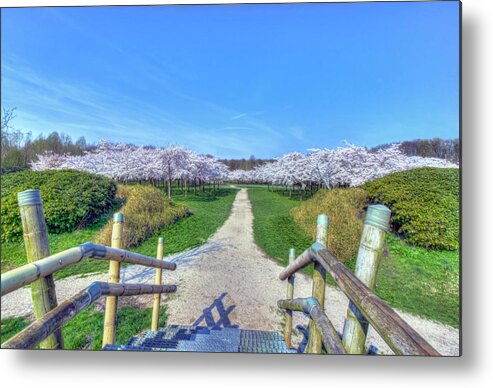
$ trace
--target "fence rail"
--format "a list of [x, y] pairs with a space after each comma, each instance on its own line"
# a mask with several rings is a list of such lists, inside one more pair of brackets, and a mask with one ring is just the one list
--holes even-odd
[[17, 289], [30, 284], [34, 281], [52, 274], [64, 268], [80, 262], [84, 259], [96, 259], [143, 265], [144, 266], [162, 269], [172, 270], [176, 270], [176, 264], [120, 249], [113, 248], [88, 242], [37, 261], [25, 265], [1, 275], [1, 297]]
[[49, 336], [62, 325], [73, 318], [84, 309], [88, 307], [98, 299], [103, 296], [132, 296], [136, 295], [170, 293], [176, 292], [176, 285], [170, 285], [127, 284], [123, 283], [118, 284], [102, 282], [95, 282], [72, 297], [68, 299], [43, 316], [41, 319], [35, 321], [21, 332], [9, 340], [2, 344], [2, 348], [29, 349], [34, 347]]
[[[310, 343], [320, 337], [328, 353], [340, 354], [339, 344], [343, 346], [344, 353], [361, 354], [365, 352], [364, 347], [369, 323], [375, 329], [396, 355], [408, 355], [439, 356], [438, 352], [385, 302], [376, 295], [372, 289], [375, 285], [376, 274], [391, 211], [380, 205], [372, 205], [368, 210], [357, 260], [355, 274], [349, 271], [319, 240], [290, 263], [279, 275], [280, 280], [291, 279], [296, 272], [312, 264], [321, 267], [331, 275], [337, 285], [350, 300], [342, 339], [334, 334], [335, 329], [323, 310], [323, 301], [316, 297], [315, 286], [312, 298], [280, 300], [277, 306], [283, 309], [293, 311], [303, 311], [310, 315], [311, 321], [316, 327], [316, 333], [310, 325], [307, 353], [321, 353]], [[290, 341], [291, 328], [285, 328], [285, 337], [289, 336]], [[286, 324], [291, 325], [290, 319]], [[294, 287], [290, 283], [288, 287]], [[320, 233], [320, 222], [318, 228]]]
[[322, 310], [320, 305], [317, 299], [313, 297], [308, 298], [303, 298], [280, 300], [278, 302], [278, 307], [286, 310], [303, 312], [309, 315], [312, 320], [319, 331], [324, 345], [328, 353], [333, 354], [346, 354], [343, 344], [336, 330], [329, 319]]
[[[31, 284], [33, 304], [36, 320], [21, 332], [1, 345], [2, 348], [31, 348], [39, 344], [41, 349], [63, 349], [62, 325], [102, 296], [107, 296], [102, 346], [115, 343], [116, 331], [117, 297], [150, 294], [155, 294], [152, 315], [152, 330], [157, 330], [161, 294], [176, 292], [176, 285], [161, 285], [162, 269], [175, 270], [177, 264], [164, 261], [164, 238], [158, 238], [157, 259], [151, 257], [120, 249], [124, 221], [123, 214], [117, 212], [113, 218], [112, 248], [89, 242], [50, 256], [47, 231], [41, 197], [39, 190], [28, 190], [18, 193], [18, 197], [28, 264], [1, 275], [1, 295], [3, 296], [21, 287]], [[59, 305], [57, 303], [55, 285], [52, 275], [62, 269], [80, 262], [85, 259], [109, 260], [109, 282], [95, 282]], [[120, 283], [120, 263], [129, 263], [156, 268], [156, 285]]]

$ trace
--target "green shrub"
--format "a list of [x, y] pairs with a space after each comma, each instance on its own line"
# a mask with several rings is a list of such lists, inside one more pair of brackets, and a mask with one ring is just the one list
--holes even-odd
[[409, 243], [426, 248], [452, 250], [458, 249], [459, 243], [459, 169], [420, 168], [413, 170], [399, 172], [368, 182], [361, 187], [367, 191], [371, 202], [384, 204], [392, 210], [391, 224], [397, 234], [404, 237]]
[[[124, 215], [125, 224], [123, 230], [123, 248], [129, 248], [137, 246], [162, 227], [170, 225], [189, 214], [189, 210], [186, 206], [173, 203], [158, 189], [151, 186], [133, 185], [129, 186], [119, 185], [117, 192], [117, 197], [125, 201], [124, 207], [120, 210]], [[112, 222], [111, 220], [103, 229], [97, 237], [96, 242], [109, 246], [111, 244]]]
[[325, 214], [329, 216], [329, 228], [327, 245], [337, 258], [344, 262], [356, 256], [357, 254], [363, 227], [363, 219], [364, 208], [367, 202], [364, 190], [357, 188], [344, 189], [340, 188], [326, 190], [319, 190], [314, 197], [295, 208], [291, 209], [291, 214], [298, 225], [315, 241], [316, 235], [316, 219], [319, 214]]
[[57, 170], [37, 171], [27, 170], [20, 172], [6, 174], [1, 177], [1, 214], [2, 220], [1, 225], [2, 241], [19, 241], [22, 237], [22, 228], [17, 199], [17, 193], [28, 189], [39, 189], [41, 193], [48, 232], [55, 233], [69, 232], [87, 225], [112, 206], [116, 190], [116, 185], [112, 180], [97, 175], [71, 170]]

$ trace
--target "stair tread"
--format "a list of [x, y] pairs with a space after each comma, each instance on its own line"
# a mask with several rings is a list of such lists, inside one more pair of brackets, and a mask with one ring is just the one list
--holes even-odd
[[249, 352], [260, 353], [296, 353], [296, 350], [288, 348], [282, 336], [276, 332], [247, 329], [243, 330], [233, 326], [217, 327], [174, 325], [168, 325], [156, 331], [146, 331], [134, 337], [125, 345], [107, 345], [104, 350], [152, 351], [179, 351], [202, 352], [238, 352], [245, 353]]

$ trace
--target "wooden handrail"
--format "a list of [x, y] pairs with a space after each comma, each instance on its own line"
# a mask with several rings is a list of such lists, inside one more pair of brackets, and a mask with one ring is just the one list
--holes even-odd
[[1, 345], [2, 348], [28, 349], [35, 346], [52, 333], [63, 324], [71, 319], [80, 312], [89, 306], [102, 296], [126, 296], [161, 293], [169, 293], [176, 292], [177, 287], [173, 285], [126, 284], [124, 283], [115, 283], [95, 282], [72, 297], [65, 301], [49, 312], [40, 319], [34, 322], [18, 334]]
[[381, 299], [368, 287], [363, 283], [341, 263], [335, 257], [331, 252], [326, 249], [317, 250], [312, 250], [314, 257], [330, 274], [339, 287], [359, 310], [395, 353], [401, 355], [410, 355], [441, 356], [438, 352], [385, 302]]
[[[286, 279], [300, 270], [308, 266], [314, 262], [314, 256], [311, 247], [306, 250], [293, 261], [283, 270], [281, 272], [279, 276], [280, 281]], [[322, 244], [316, 243], [312, 245], [318, 246], [322, 246]]]
[[[292, 263], [281, 272], [279, 277], [282, 281], [315, 261], [321, 264], [330, 274], [338, 286], [380, 335], [395, 354], [404, 355], [441, 356], [438, 352], [418, 333], [406, 322], [385, 302], [351, 272], [328, 250], [321, 244], [315, 243], [305, 251]], [[294, 311], [301, 311], [296, 301], [291, 307], [297, 306], [298, 310], [290, 308]], [[289, 308], [286, 301], [282, 301], [284, 308]]]
[[121, 249], [112, 248], [105, 246], [89, 242], [25, 265], [10, 271], [1, 275], [1, 297], [36, 280], [50, 275], [59, 270], [88, 258], [106, 260], [111, 260], [119, 262], [137, 264], [149, 267], [176, 270], [176, 264]]
[[278, 307], [284, 309], [294, 311], [302, 311], [309, 315], [319, 331], [327, 353], [332, 354], [346, 354], [343, 344], [336, 330], [330, 320], [322, 310], [319, 303], [316, 298], [311, 297], [309, 298], [301, 298], [281, 300], [278, 301]]

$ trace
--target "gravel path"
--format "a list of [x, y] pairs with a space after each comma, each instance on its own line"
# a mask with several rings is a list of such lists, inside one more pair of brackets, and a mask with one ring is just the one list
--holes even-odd
[[[177, 284], [178, 292], [164, 297], [162, 303], [168, 306], [169, 322], [175, 324], [207, 324], [236, 325], [244, 329], [272, 330], [282, 331], [283, 315], [276, 306], [277, 300], [285, 297], [286, 283], [279, 280], [278, 275], [283, 267], [269, 259], [254, 242], [252, 229], [253, 217], [251, 206], [246, 189], [241, 189], [236, 196], [230, 216], [225, 223], [205, 245], [165, 258], [177, 263], [177, 271], [165, 271], [162, 281], [167, 284]], [[443, 355], [459, 355], [459, 331], [454, 328], [398, 311], [402, 317]], [[338, 331], [342, 331], [348, 301], [344, 294], [336, 288], [327, 286], [326, 295], [326, 312]], [[20, 289], [2, 298], [2, 318], [14, 315], [31, 315], [29, 289]], [[106, 274], [82, 278], [76, 277], [57, 281], [57, 294], [60, 302], [95, 280], [106, 280]], [[122, 270], [122, 282], [154, 282], [154, 270], [138, 266], [129, 266]], [[305, 297], [311, 295], [311, 279], [303, 274], [297, 274], [295, 282], [295, 297]], [[393, 353], [374, 330], [370, 327], [367, 342], [376, 346], [381, 353], [389, 354]], [[120, 305], [143, 306], [151, 306], [152, 296], [120, 298]], [[308, 320], [302, 313], [294, 313], [294, 326], [306, 326]], [[301, 330], [295, 330], [294, 344], [299, 344], [303, 338]]]

